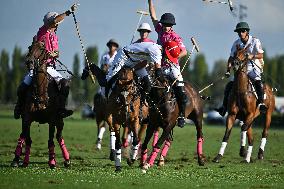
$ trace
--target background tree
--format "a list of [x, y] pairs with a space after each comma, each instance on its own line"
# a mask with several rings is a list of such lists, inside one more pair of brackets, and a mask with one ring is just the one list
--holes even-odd
[[[88, 77], [83, 83], [83, 93], [84, 99], [90, 103], [93, 101], [93, 98], [97, 90], [98, 86], [97, 81], [95, 85], [92, 82], [91, 77]], [[87, 56], [90, 63], [93, 63], [98, 64], [99, 57], [98, 52], [98, 50], [96, 46], [92, 46], [94, 47], [88, 47], [86, 51]], [[87, 65], [86, 61], [85, 64], [86, 65]]]
[[72, 99], [76, 106], [80, 105], [80, 100], [83, 93], [82, 87], [82, 83], [80, 78], [81, 74], [80, 63], [79, 55], [76, 53], [74, 56], [73, 67], [73, 71], [74, 77], [71, 83], [71, 88]]
[[12, 82], [10, 86], [11, 88], [11, 101], [14, 102], [16, 101], [16, 94], [17, 88], [22, 80], [24, 75], [26, 72], [25, 64], [24, 63], [24, 59], [20, 48], [16, 46], [15, 47], [12, 56], [12, 61], [11, 78], [11, 82]]
[[9, 67], [9, 55], [7, 51], [6, 50], [2, 50], [1, 52], [0, 63], [0, 101], [3, 103], [8, 103], [9, 101], [9, 97], [11, 92], [10, 87], [11, 85], [9, 77], [10, 70]]

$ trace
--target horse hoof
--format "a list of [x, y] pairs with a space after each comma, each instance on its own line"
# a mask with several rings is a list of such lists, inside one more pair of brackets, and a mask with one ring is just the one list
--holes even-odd
[[71, 161], [69, 160], [65, 160], [64, 163], [64, 167], [67, 168], [71, 166]]
[[239, 153], [240, 157], [246, 157], [247, 151], [246, 152], [245, 146], [241, 146], [240, 151]]
[[198, 157], [198, 162], [199, 166], [204, 166], [205, 165], [205, 161], [203, 156], [201, 155], [199, 156]]
[[123, 169], [119, 166], [116, 166], [115, 172], [121, 172], [122, 170]]
[[28, 167], [28, 163], [26, 162], [25, 162], [20, 166], [24, 168]]
[[165, 161], [163, 160], [159, 160], [157, 165], [160, 167], [163, 167], [165, 165]]
[[56, 167], [56, 163], [55, 159], [51, 159], [53, 160], [49, 160], [48, 164], [49, 164], [50, 169], [55, 169]]
[[223, 156], [220, 154], [218, 154], [212, 161], [212, 162], [217, 163], [219, 163]]
[[112, 161], [116, 160], [115, 159], [115, 150], [113, 148], [110, 152], [109, 159]]
[[15, 160], [14, 159], [11, 163], [11, 167], [19, 167], [19, 161]]
[[250, 163], [250, 162], [246, 160], [242, 160], [241, 163], [246, 164]]
[[150, 167], [150, 164], [149, 163], [145, 163], [142, 168], [142, 170], [143, 170], [147, 171]]
[[132, 166], [134, 164], [135, 160], [136, 159], [132, 159], [128, 158], [127, 160], [127, 164], [130, 166]]
[[263, 160], [264, 158], [264, 152], [260, 147], [258, 154], [258, 158], [259, 160]]

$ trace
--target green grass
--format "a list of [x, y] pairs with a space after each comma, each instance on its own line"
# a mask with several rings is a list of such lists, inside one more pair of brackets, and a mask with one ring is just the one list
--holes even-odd
[[95, 120], [81, 120], [78, 113], [71, 118], [66, 119], [63, 133], [67, 147], [71, 155], [72, 165], [69, 169], [63, 167], [63, 160], [57, 144], [56, 148], [58, 168], [54, 170], [50, 170], [47, 163], [48, 159], [47, 147], [48, 133], [48, 125], [43, 125], [33, 124], [31, 130], [31, 135], [33, 141], [29, 168], [11, 168], [10, 165], [21, 128], [21, 121], [12, 119], [12, 111], [0, 111], [0, 188], [51, 188], [53, 189], [58, 188], [62, 189], [67, 188], [124, 188], [156, 188], [154, 189], [176, 188], [284, 188], [284, 130], [278, 129], [270, 129], [269, 136], [265, 152], [265, 160], [262, 161], [256, 160], [261, 131], [260, 129], [254, 129], [255, 143], [253, 154], [254, 161], [250, 164], [239, 163], [243, 160], [238, 156], [239, 146], [239, 136], [240, 128], [236, 126], [233, 131], [223, 159], [221, 163], [217, 164], [210, 162], [218, 152], [224, 132], [224, 126], [213, 126], [205, 125], [203, 129], [205, 139], [203, 150], [207, 159], [206, 165], [203, 167], [198, 166], [195, 154], [196, 144], [196, 133], [195, 128], [191, 125], [184, 128], [175, 128], [174, 133], [174, 141], [168, 155], [165, 167], [159, 168], [155, 166], [144, 175], [139, 168], [137, 163], [132, 167], [127, 166], [125, 159], [123, 161], [123, 171], [120, 173], [114, 173], [114, 164], [108, 158], [109, 149], [108, 148], [109, 142], [108, 131], [105, 135], [102, 152], [95, 149], [96, 131]]

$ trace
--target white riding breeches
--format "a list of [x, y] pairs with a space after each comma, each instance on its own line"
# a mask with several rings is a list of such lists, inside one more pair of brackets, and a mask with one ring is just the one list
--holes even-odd
[[261, 80], [261, 76], [262, 70], [258, 67], [255, 65], [252, 64], [254, 63], [248, 63], [247, 68], [247, 74], [250, 79], [254, 81]]
[[174, 80], [177, 79], [176, 85], [179, 86], [184, 86], [183, 78], [181, 73], [180, 70], [180, 66], [176, 65], [172, 65], [169, 67], [162, 67], [163, 71], [164, 74], [168, 76], [172, 79]]
[[[57, 85], [62, 78], [63, 80], [63, 77], [57, 70], [52, 67], [48, 66], [47, 69], [47, 73], [56, 81]], [[27, 85], [31, 85], [32, 81], [33, 74], [33, 70], [29, 70], [31, 71], [29, 73], [25, 75], [23, 82]]]

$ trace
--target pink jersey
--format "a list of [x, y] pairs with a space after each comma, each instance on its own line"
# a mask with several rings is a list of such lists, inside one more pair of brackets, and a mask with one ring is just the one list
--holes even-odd
[[[58, 51], [58, 38], [55, 32], [51, 32], [49, 31], [47, 26], [43, 25], [39, 30], [37, 34], [37, 40], [40, 41], [44, 42], [46, 50], [49, 52], [54, 51]], [[54, 62], [53, 58], [51, 58], [47, 60], [46, 63], [54, 63]]]
[[[158, 23], [155, 28], [155, 30], [157, 33], [158, 34], [158, 38], [157, 43], [162, 46], [168, 41], [174, 41], [178, 43], [181, 50], [186, 50], [186, 49], [185, 45], [184, 45], [181, 37], [175, 32], [172, 29], [168, 32], [164, 32], [162, 29], [162, 24], [160, 23]], [[164, 61], [164, 57], [162, 61], [162, 66], [164, 66], [168, 64]]]
[[133, 43], [149, 42], [156, 43], [154, 41], [148, 38], [144, 38], [146, 39], [139, 39]]

